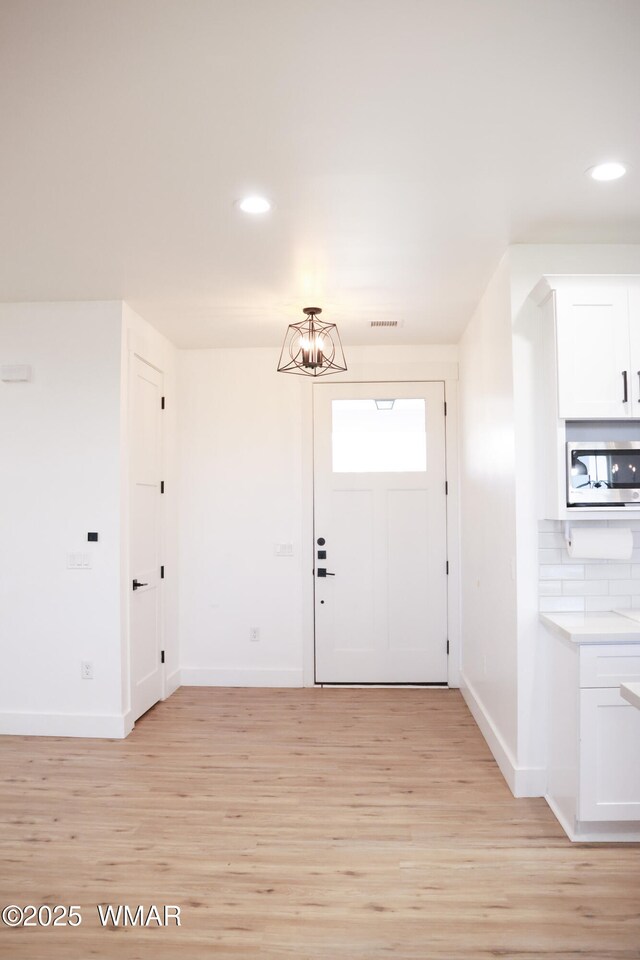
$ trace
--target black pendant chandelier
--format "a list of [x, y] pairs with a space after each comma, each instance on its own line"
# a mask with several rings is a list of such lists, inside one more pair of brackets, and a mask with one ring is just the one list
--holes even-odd
[[306, 319], [298, 323], [289, 325], [281, 353], [278, 371], [316, 377], [347, 370], [343, 349], [336, 324], [324, 323], [317, 318], [322, 311], [319, 307], [307, 307], [303, 309]]

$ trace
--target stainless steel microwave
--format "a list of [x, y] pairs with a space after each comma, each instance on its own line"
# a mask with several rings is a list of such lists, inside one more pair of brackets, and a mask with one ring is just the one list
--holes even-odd
[[567, 442], [567, 505], [591, 507], [614, 506], [623, 507], [629, 504], [640, 508], [640, 441], [600, 442]]

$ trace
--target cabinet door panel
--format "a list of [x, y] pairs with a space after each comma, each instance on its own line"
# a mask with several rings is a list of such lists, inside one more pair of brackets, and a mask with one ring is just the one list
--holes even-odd
[[640, 711], [622, 698], [618, 688], [600, 689], [581, 689], [580, 696], [580, 782], [578, 819], [586, 821], [617, 821], [640, 820]]
[[[556, 292], [556, 314], [559, 408], [560, 417], [566, 419], [580, 419], [625, 418], [631, 415], [632, 373], [630, 363], [630, 340], [627, 289], [613, 288], [561, 289]], [[625, 398], [623, 371], [627, 378], [627, 402]]]
[[630, 362], [631, 368], [631, 416], [640, 418], [640, 286], [632, 286], [629, 290], [629, 316], [631, 351], [631, 358]]

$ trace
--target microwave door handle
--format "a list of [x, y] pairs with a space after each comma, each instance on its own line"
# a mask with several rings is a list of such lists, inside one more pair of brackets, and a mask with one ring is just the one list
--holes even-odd
[[623, 384], [623, 398], [622, 402], [627, 404], [628, 400], [628, 374], [626, 370], [622, 370]]

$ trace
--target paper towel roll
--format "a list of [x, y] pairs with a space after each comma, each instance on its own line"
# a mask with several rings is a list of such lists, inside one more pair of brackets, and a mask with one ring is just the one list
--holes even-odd
[[627, 559], [631, 557], [633, 546], [633, 538], [631, 530], [624, 528], [584, 528], [571, 529], [568, 545], [569, 556], [574, 559]]

